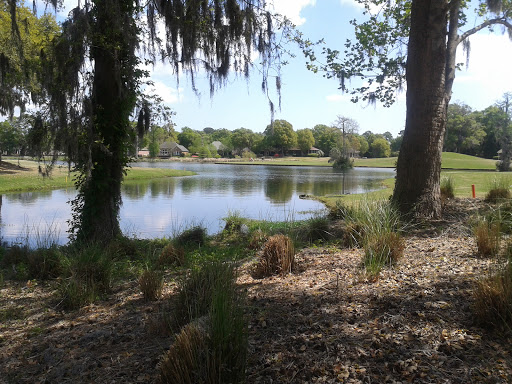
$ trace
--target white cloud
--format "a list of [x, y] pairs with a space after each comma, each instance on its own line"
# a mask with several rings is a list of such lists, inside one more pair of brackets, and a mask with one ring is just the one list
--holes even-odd
[[325, 97], [326, 101], [331, 102], [335, 102], [350, 101], [350, 96], [346, 95], [338, 94], [330, 94], [332, 95], [328, 95]]
[[364, 5], [360, 3], [355, 0], [340, 0], [340, 4], [343, 6], [348, 6], [353, 7], [359, 9], [364, 9]]
[[[469, 66], [457, 72], [454, 85], [454, 93], [452, 100], [460, 100], [466, 102], [472, 107], [478, 109], [487, 107], [493, 103], [502, 96], [502, 94], [508, 91], [512, 91], [512, 77], [510, 77], [510, 63], [512, 60], [512, 44], [506, 35], [488, 34], [477, 34], [469, 38], [471, 47], [469, 59]], [[466, 64], [466, 59], [460, 47], [457, 53], [457, 62]]]
[[162, 99], [165, 104], [175, 104], [179, 102], [183, 101], [183, 88], [175, 88], [171, 87], [160, 81], [154, 81], [154, 86], [148, 87], [145, 91], [146, 94], [151, 93], [159, 95]]
[[296, 25], [301, 25], [305, 23], [306, 19], [300, 16], [302, 9], [308, 6], [316, 6], [316, 0], [273, 0], [273, 8], [271, 3], [270, 7], [276, 12], [283, 15], [287, 17]]

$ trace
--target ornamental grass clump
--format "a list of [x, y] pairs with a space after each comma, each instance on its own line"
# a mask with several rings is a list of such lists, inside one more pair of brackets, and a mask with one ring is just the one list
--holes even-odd
[[479, 256], [484, 257], [494, 257], [498, 255], [500, 248], [501, 240], [501, 236], [500, 227], [499, 223], [491, 223], [486, 220], [480, 220], [475, 226], [473, 231], [476, 243]]
[[58, 289], [61, 297], [61, 305], [66, 309], [76, 309], [93, 302], [111, 290], [113, 266], [111, 257], [109, 253], [105, 252], [104, 248], [98, 245], [86, 246], [82, 247], [75, 245], [74, 249], [70, 250], [68, 257], [69, 261], [65, 275], [60, 281]]
[[185, 253], [184, 249], [173, 244], [169, 242], [162, 250], [159, 256], [157, 261], [157, 265], [161, 267], [166, 266], [183, 266], [185, 263]]
[[[240, 383], [245, 381], [245, 375], [247, 355], [247, 321], [244, 315], [245, 296], [235, 283], [236, 276], [234, 266], [230, 264], [210, 263], [195, 271], [181, 284], [174, 308], [185, 315], [187, 322], [177, 335], [174, 343], [164, 357], [160, 366], [161, 382], [166, 383]], [[203, 288], [204, 296], [199, 293]]]
[[510, 183], [509, 179], [505, 177], [495, 178], [489, 187], [489, 191], [485, 197], [485, 201], [492, 203], [499, 202], [511, 198]]
[[304, 226], [299, 229], [299, 234], [301, 238], [309, 242], [314, 242], [320, 240], [326, 240], [332, 237], [331, 231], [329, 227], [329, 222], [328, 217], [318, 216], [312, 218], [305, 221]]
[[365, 239], [364, 250], [363, 264], [368, 275], [370, 276], [377, 277], [384, 266], [392, 266], [402, 257], [405, 247], [405, 242], [399, 233], [391, 232], [370, 236]]
[[207, 236], [207, 232], [205, 228], [201, 226], [195, 226], [191, 228], [184, 231], [175, 238], [175, 244], [179, 246], [195, 246], [202, 245], [206, 243]]
[[474, 292], [474, 303], [473, 307], [476, 319], [478, 323], [489, 328], [489, 329], [509, 332], [512, 331], [512, 266], [509, 262], [485, 278], [479, 281]]
[[455, 188], [454, 181], [454, 179], [450, 176], [446, 177], [442, 177], [441, 179], [440, 186], [441, 199], [444, 200], [448, 199], [452, 199], [455, 197], [454, 192]]
[[234, 289], [235, 281], [234, 279], [235, 273], [234, 267], [228, 263], [212, 262], [210, 263], [205, 263], [191, 270], [189, 274], [183, 279], [178, 282], [178, 294], [171, 300], [169, 313], [170, 313], [169, 325], [171, 330], [175, 330], [192, 321], [208, 314], [210, 310], [215, 290], [221, 289], [230, 291]]
[[295, 252], [293, 243], [290, 237], [280, 234], [270, 237], [263, 246], [262, 253], [257, 264], [252, 274], [256, 277], [266, 277], [279, 274], [284, 275], [293, 271], [295, 260]]
[[350, 236], [353, 242], [364, 248], [363, 265], [367, 273], [375, 278], [384, 266], [390, 266], [396, 263], [398, 259], [402, 256], [405, 248], [405, 243], [401, 235], [406, 226], [402, 221], [399, 212], [390, 202], [384, 201], [373, 201], [364, 200], [356, 206], [351, 209], [346, 211], [345, 218], [347, 232], [346, 237]]
[[145, 270], [140, 276], [138, 280], [139, 287], [144, 297], [145, 301], [156, 301], [161, 297], [163, 288], [163, 278], [162, 274], [157, 271], [151, 270]]

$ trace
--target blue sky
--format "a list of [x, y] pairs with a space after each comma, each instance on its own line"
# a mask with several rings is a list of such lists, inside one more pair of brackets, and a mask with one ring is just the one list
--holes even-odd
[[[261, 133], [270, 122], [270, 112], [267, 98], [261, 91], [261, 76], [255, 70], [247, 83], [244, 78], [230, 78], [227, 86], [221, 89], [210, 99], [208, 81], [201, 75], [196, 76], [196, 85], [202, 94], [196, 97], [186, 76], [181, 76], [179, 86], [170, 67], [159, 64], [152, 69], [152, 77], [155, 83], [155, 90], [176, 113], [173, 120], [178, 130], [185, 126], [200, 130], [206, 127], [234, 129], [244, 127]], [[310, 128], [317, 124], [330, 124], [335, 121], [338, 114], [355, 119], [360, 125], [360, 134], [369, 130], [376, 133], [391, 132], [395, 137], [405, 126], [405, 90], [398, 95], [396, 103], [390, 108], [350, 103], [350, 96], [339, 91], [337, 81], [323, 78], [321, 74], [314, 74], [306, 69], [304, 59], [298, 51], [297, 57], [282, 69], [282, 109], [276, 112], [275, 118], [288, 120], [295, 129]], [[512, 79], [509, 68], [512, 61], [512, 44], [506, 35], [500, 34], [499, 27], [494, 35], [484, 31], [471, 37], [471, 51], [469, 67], [457, 73], [453, 89], [452, 102], [459, 101], [464, 102], [474, 109], [480, 110], [500, 99], [503, 93], [512, 90]], [[314, 41], [323, 38], [329, 48], [342, 50], [345, 39], [353, 37], [353, 28], [349, 23], [350, 19], [361, 18], [363, 9], [353, 0], [274, 0], [275, 11], [289, 17], [307, 37]], [[68, 10], [77, 4], [77, 0], [64, 0]], [[465, 62], [461, 48], [458, 62]], [[469, 27], [477, 22], [469, 15]], [[273, 94], [272, 99], [277, 105], [277, 96]]]

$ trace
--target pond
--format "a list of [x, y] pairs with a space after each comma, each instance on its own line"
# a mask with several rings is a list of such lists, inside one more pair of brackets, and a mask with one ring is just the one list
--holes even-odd
[[[356, 168], [344, 173], [335, 171], [329, 167], [287, 167], [164, 162], [150, 163], [142, 162], [132, 165], [140, 167], [159, 167], [190, 170], [197, 172], [196, 176], [160, 179], [125, 183], [122, 188], [123, 202], [120, 214], [121, 227], [125, 235], [143, 238], [170, 237], [194, 225], [203, 225], [211, 235], [223, 229], [224, 223], [222, 219], [233, 212], [247, 218], [269, 220], [300, 220], [323, 213], [324, 206], [317, 201], [298, 198], [304, 194], [318, 196], [347, 193], [362, 193], [379, 189], [382, 180], [394, 176], [394, 170], [387, 169]], [[28, 242], [32, 247], [50, 240], [63, 244], [67, 241], [68, 220], [72, 217], [69, 202], [76, 194], [74, 188], [48, 191], [6, 194], [0, 197], [0, 240], [7, 243]]]

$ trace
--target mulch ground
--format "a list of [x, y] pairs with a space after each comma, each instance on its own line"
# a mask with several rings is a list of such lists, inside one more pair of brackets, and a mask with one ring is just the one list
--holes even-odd
[[[476, 206], [473, 201], [463, 200], [446, 210], [445, 220], [414, 230], [407, 236], [405, 254], [395, 268], [384, 270], [377, 281], [369, 281], [361, 271], [361, 249], [307, 248], [296, 255], [300, 271], [283, 277], [253, 279], [244, 268], [238, 281], [248, 291], [249, 339], [248, 383], [512, 383], [512, 340], [491, 330], [485, 330], [476, 325], [472, 311], [472, 294], [477, 280], [486, 275], [493, 265], [493, 260], [477, 258], [474, 241], [463, 222]], [[161, 303], [144, 303], [135, 280], [116, 287], [108, 300], [71, 312], [58, 311], [54, 285], [40, 282], [17, 283], [8, 281], [3, 284], [0, 295], [0, 383], [152, 383], [158, 381], [158, 362], [173, 340], [155, 333], [151, 321], [159, 310]], [[168, 283], [164, 296], [172, 295], [175, 287]]]

